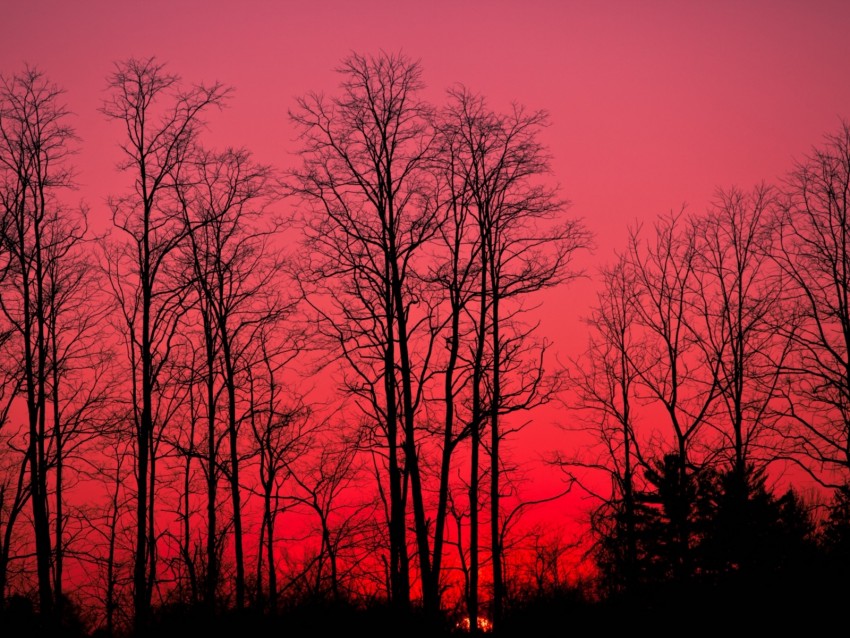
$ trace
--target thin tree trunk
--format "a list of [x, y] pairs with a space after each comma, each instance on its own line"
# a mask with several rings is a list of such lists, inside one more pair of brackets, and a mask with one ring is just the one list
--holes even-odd
[[219, 574], [216, 546], [217, 532], [217, 481], [218, 475], [215, 419], [216, 410], [214, 362], [214, 347], [212, 333], [207, 312], [203, 312], [203, 316], [206, 348], [206, 359], [207, 373], [206, 378], [207, 426], [207, 453], [206, 457], [207, 465], [207, 520], [206, 549], [207, 567], [205, 589], [205, 603], [210, 613], [215, 609], [216, 596]]
[[[405, 433], [405, 465], [410, 477], [418, 553], [422, 583], [427, 585], [431, 580], [430, 549], [421, 480], [416, 442], [415, 422], [413, 406], [412, 374], [409, 355], [407, 327], [397, 263], [393, 258], [392, 263], [393, 286], [392, 286], [398, 331], [400, 370], [402, 382], [403, 418]], [[438, 611], [438, 601], [434, 599], [434, 593], [426, 585], [423, 592], [423, 603], [426, 615], [435, 615]]]
[[490, 497], [490, 525], [492, 556], [493, 596], [492, 621], [497, 627], [502, 618], [504, 589], [502, 568], [503, 564], [500, 525], [500, 438], [499, 409], [501, 402], [501, 355], [498, 281], [494, 273], [491, 273], [493, 291], [492, 300], [492, 346], [493, 350], [492, 391], [490, 414], [491, 440]]
[[[452, 456], [454, 448], [454, 377], [460, 346], [459, 324], [460, 316], [460, 309], [458, 303], [453, 298], [449, 351], [449, 358], [444, 380], [445, 406], [443, 441], [443, 448], [441, 459], [438, 494], [438, 504], [435, 523], [433, 557], [431, 579], [424, 585], [430, 589], [430, 595], [435, 597], [439, 608], [439, 577], [441, 570], [443, 546], [448, 504], [449, 476]], [[460, 291], [451, 293], [460, 295]]]
[[394, 315], [391, 295], [387, 290], [384, 301], [386, 310], [386, 329], [389, 336], [385, 349], [384, 368], [384, 381], [387, 409], [388, 456], [390, 487], [390, 571], [391, 593], [393, 604], [398, 610], [407, 611], [410, 601], [409, 581], [407, 577], [406, 558], [407, 551], [406, 544], [405, 503], [401, 484], [402, 478], [399, 467], [398, 452], [398, 415], [396, 399], [395, 365], [394, 330]]
[[469, 500], [470, 504], [470, 580], [467, 603], [470, 626], [470, 631], [476, 632], [478, 627], [479, 607], [479, 517], [478, 513], [479, 499], [479, 479], [481, 426], [484, 418], [483, 401], [481, 386], [483, 382], [483, 364], [487, 309], [487, 268], [488, 256], [483, 240], [484, 234], [482, 230], [481, 258], [482, 262], [479, 313], [476, 340], [476, 348], [473, 365], [473, 381], [470, 476]]
[[224, 360], [228, 401], [228, 432], [230, 447], [230, 460], [231, 468], [230, 479], [231, 495], [233, 511], [235, 560], [236, 564], [236, 579], [235, 584], [236, 608], [241, 611], [244, 607], [245, 593], [245, 577], [241, 507], [241, 497], [239, 481], [239, 470], [238, 431], [236, 413], [236, 397], [235, 376], [229, 340], [225, 325], [221, 325], [222, 352]]
[[62, 435], [59, 400], [59, 376], [58, 372], [55, 317], [51, 327], [52, 336], [51, 340], [53, 364], [52, 368], [53, 386], [52, 392], [53, 398], [53, 434], [55, 449], [55, 510], [54, 532], [55, 536], [54, 547], [54, 591], [57, 615], [61, 617], [63, 601], [63, 575], [64, 553], [63, 532], [64, 520], [63, 496], [64, 440]]

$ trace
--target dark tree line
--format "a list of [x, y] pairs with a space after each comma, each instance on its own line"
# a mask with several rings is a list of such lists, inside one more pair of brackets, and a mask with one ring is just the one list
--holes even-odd
[[588, 445], [587, 452], [557, 456], [557, 465], [592, 492], [599, 504], [589, 519], [595, 541], [589, 550], [599, 568], [601, 593], [605, 598], [644, 604], [647, 597], [668, 610], [751, 614], [759, 608], [776, 622], [805, 615], [817, 619], [846, 592], [848, 525], [846, 516], [847, 456], [848, 442], [840, 380], [847, 377], [847, 252], [848, 124], [841, 125], [776, 184], [720, 190], [705, 211], [661, 214], [651, 228], [636, 226], [630, 229], [628, 247], [600, 272], [601, 289], [589, 320], [589, 347], [574, 363], [582, 426]]
[[[564, 286], [579, 275], [575, 257], [592, 247], [592, 235], [559, 192], [543, 138], [549, 115], [515, 104], [501, 112], [463, 84], [448, 88], [441, 103], [428, 101], [420, 62], [384, 52], [344, 58], [336, 91], [299, 97], [289, 114], [299, 161], [286, 169], [260, 164], [243, 146], [211, 147], [206, 140], [215, 111], [228, 106], [232, 89], [220, 83], [188, 84], [155, 58], [118, 61], [108, 78], [101, 112], [114, 126], [125, 191], [108, 198], [111, 228], [101, 237], [88, 230], [86, 204], [74, 203], [73, 155], [79, 147], [62, 91], [35, 68], [2, 78], [0, 89], [0, 586], [4, 621], [52, 634], [121, 636], [250, 625], [300, 632], [311, 619], [334, 617], [338, 627], [437, 632], [509, 630], [568, 620], [547, 615], [560, 608], [576, 624], [624, 600], [635, 613], [685, 605], [685, 591], [733, 608], [710, 588], [739, 592], [826, 574], [846, 579], [850, 437], [850, 273], [847, 251], [850, 129], [844, 126], [795, 166], [780, 184], [721, 190], [705, 212], [679, 211], [627, 230], [623, 252], [597, 273], [599, 299], [587, 318], [588, 351], [562, 369], [537, 333], [539, 292]], [[575, 449], [558, 451], [556, 475], [595, 498], [583, 539], [519, 524], [525, 511], [558, 496], [527, 499], [510, 448], [533, 409], [558, 400], [582, 432]], [[794, 470], [823, 487], [824, 501], [774, 480]]]

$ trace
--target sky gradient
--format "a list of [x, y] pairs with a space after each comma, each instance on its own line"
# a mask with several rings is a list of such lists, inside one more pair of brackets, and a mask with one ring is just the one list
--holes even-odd
[[[402, 52], [422, 62], [428, 97], [439, 104], [446, 88], [458, 82], [487, 97], [491, 106], [500, 110], [515, 101], [531, 109], [547, 109], [552, 121], [543, 138], [553, 157], [553, 176], [571, 203], [570, 214], [583, 218], [596, 237], [596, 252], [581, 259], [590, 274], [625, 245], [627, 225], [685, 206], [697, 213], [705, 207], [715, 189], [776, 181], [805, 153], [850, 114], [850, 3], [837, 1], [668, 2], [476, 1], [393, 2], [388, 0], [355, 2], [226, 1], [70, 2], [39, 0], [16, 2], [5, 0], [0, 21], [0, 73], [11, 75], [29, 63], [67, 90], [66, 97], [81, 144], [76, 161], [81, 198], [89, 205], [94, 226], [108, 223], [107, 195], [125, 190], [126, 180], [115, 169], [120, 131], [98, 111], [114, 61], [153, 55], [189, 82], [218, 80], [235, 88], [228, 110], [211, 116], [211, 138], [215, 144], [248, 147], [258, 160], [284, 168], [296, 163], [294, 133], [286, 115], [296, 97], [312, 90], [334, 93], [338, 79], [333, 69], [348, 53]], [[543, 300], [541, 329], [562, 357], [577, 355], [585, 343], [579, 322], [593, 300], [593, 276]]]

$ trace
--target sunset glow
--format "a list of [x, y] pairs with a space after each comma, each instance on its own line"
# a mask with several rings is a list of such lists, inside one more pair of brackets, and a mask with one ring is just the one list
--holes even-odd
[[0, 623], [40, 624], [67, 637], [139, 638], [182, 623], [256, 622], [270, 632], [322, 616], [344, 628], [390, 626], [511, 636], [532, 624], [564, 626], [563, 614], [595, 624], [665, 608], [702, 614], [691, 600], [732, 610], [751, 586], [777, 609], [829, 603], [820, 587], [827, 574], [850, 575], [850, 308], [850, 3], [835, 0], [720, 2], [503, 0], [429, 3], [157, 0], [142, 3], [34, 1], [5, 3], [0, 19]]
[[[491, 633], [493, 629], [492, 624], [487, 618], [479, 617], [477, 620], [478, 631], [485, 633]], [[469, 617], [465, 617], [457, 625], [459, 629], [465, 632], [469, 632], [471, 624]]]

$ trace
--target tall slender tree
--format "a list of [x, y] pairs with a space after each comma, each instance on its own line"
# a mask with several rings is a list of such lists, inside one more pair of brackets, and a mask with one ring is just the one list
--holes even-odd
[[638, 390], [642, 398], [659, 406], [672, 432], [671, 440], [663, 443], [663, 448], [649, 466], [659, 490], [664, 486], [668, 488], [666, 498], [676, 500], [668, 503], [675, 569], [679, 578], [688, 576], [692, 534], [690, 523], [693, 512], [697, 470], [701, 461], [696, 448], [716, 410], [720, 391], [719, 372], [720, 362], [716, 358], [706, 361], [700, 347], [705, 334], [705, 315], [695, 311], [700, 301], [696, 292], [697, 237], [693, 218], [684, 208], [679, 211], [659, 216], [649, 236], [645, 238], [641, 227], [631, 229], [627, 254], [628, 265], [635, 275], [635, 288], [639, 303], [635, 305], [644, 358], [641, 367], [637, 369]]
[[800, 466], [816, 480], [827, 486], [838, 487], [847, 481], [850, 468], [850, 123], [843, 121], [836, 131], [829, 134], [792, 168], [782, 184], [781, 210], [778, 221], [779, 244], [775, 257], [789, 283], [784, 292], [789, 315], [778, 327], [791, 342], [792, 352], [783, 369], [784, 414], [790, 429], [785, 432]]
[[776, 189], [759, 183], [750, 191], [733, 188], [718, 191], [707, 212], [697, 220], [697, 254], [695, 262], [697, 301], [695, 312], [702, 317], [703, 330], [696, 342], [704, 354], [706, 362], [717, 362], [720, 408], [711, 424], [720, 440], [710, 443], [723, 468], [724, 494], [728, 507], [724, 514], [730, 524], [726, 542], [730, 562], [743, 564], [754, 542], [749, 533], [753, 498], [758, 498], [758, 478], [778, 455], [775, 433], [776, 409], [781, 372], [790, 344], [775, 327], [779, 320], [783, 280], [772, 258], [776, 236], [773, 221]]
[[[0, 293], [0, 307], [13, 336], [16, 355], [21, 362], [21, 386], [27, 415], [26, 454], [28, 469], [27, 483], [32, 514], [40, 611], [48, 618], [52, 615], [55, 601], [54, 585], [61, 584], [53, 576], [54, 558], [60, 559], [56, 566], [61, 566], [61, 551], [54, 556], [54, 544], [51, 540], [48, 474], [54, 465], [50, 447], [61, 445], [61, 424], [53, 421], [58, 418], [58, 377], [55, 339], [59, 331], [59, 298], [53, 294], [62, 284], [63, 264], [81, 240], [84, 222], [82, 213], [68, 209], [62, 202], [63, 193], [74, 186], [69, 160], [76, 137], [69, 123], [69, 112], [62, 102], [63, 91], [36, 69], [27, 68], [22, 73], [0, 78], [0, 209], [3, 248], [7, 255]], [[61, 481], [56, 501], [61, 513]], [[61, 545], [61, 522], [56, 522], [60, 531], [55, 540]]]
[[504, 595], [503, 563], [501, 539], [502, 442], [512, 429], [502, 427], [504, 415], [530, 408], [552, 397], [542, 361], [545, 347], [529, 360], [526, 355], [532, 344], [532, 331], [520, 322], [524, 301], [535, 292], [567, 282], [577, 274], [571, 261], [576, 252], [589, 246], [591, 238], [581, 221], [563, 216], [568, 203], [559, 196], [558, 187], [546, 182], [550, 171], [550, 155], [539, 137], [549, 121], [546, 111], [529, 111], [516, 103], [505, 115], [491, 110], [483, 97], [462, 86], [449, 90], [449, 108], [457, 131], [466, 196], [477, 227], [478, 287], [477, 331], [473, 357], [471, 465], [470, 473], [471, 559], [470, 623], [477, 623], [477, 569], [478, 453], [482, 428], [489, 426], [489, 478], [490, 534], [493, 576], [493, 623], [501, 619]]
[[149, 621], [151, 598], [155, 581], [154, 502], [153, 481], [156, 457], [153, 453], [161, 418], [157, 413], [156, 399], [161, 371], [168, 358], [182, 299], [188, 292], [169, 270], [175, 251], [187, 236], [174, 188], [181, 167], [188, 159], [209, 110], [224, 105], [229, 90], [219, 83], [185, 87], [178, 76], [168, 72], [163, 64], [152, 57], [145, 59], [131, 58], [117, 63], [107, 82], [109, 94], [100, 110], [105, 116], [120, 123], [126, 137], [120, 145], [122, 157], [117, 167], [131, 176], [132, 188], [128, 195], [111, 197], [109, 201], [114, 228], [120, 233], [120, 239], [109, 243], [107, 267], [123, 321], [124, 340], [131, 365], [131, 397], [136, 460], [136, 543], [134, 569], [134, 621], [139, 628]]
[[[175, 184], [177, 197], [183, 210], [187, 272], [191, 274], [187, 285], [194, 289], [204, 333], [208, 431], [206, 464], [208, 505], [207, 558], [209, 566], [207, 596], [213, 596], [217, 572], [213, 543], [216, 536], [216, 485], [219, 460], [217, 454], [219, 437], [215, 422], [220, 419], [224, 422], [228, 445], [227, 472], [231, 498], [236, 568], [235, 592], [237, 609], [245, 604], [245, 569], [240, 476], [239, 432], [241, 421], [238, 388], [253, 347], [252, 336], [279, 318], [288, 304], [279, 286], [279, 260], [272, 258], [272, 241], [275, 237], [276, 225], [263, 220], [270, 194], [269, 183], [270, 169], [253, 161], [245, 149], [228, 149], [219, 153], [196, 149], [192, 165], [183, 166], [180, 180]], [[222, 387], [226, 416], [217, 415], [217, 386]]]
[[[471, 365], [464, 349], [476, 328], [472, 306], [476, 301], [476, 287], [480, 266], [478, 254], [480, 246], [465, 176], [467, 168], [464, 161], [466, 148], [464, 133], [460, 126], [458, 114], [450, 105], [437, 113], [435, 124], [437, 139], [432, 170], [435, 174], [437, 205], [442, 212], [436, 244], [436, 259], [427, 279], [440, 291], [446, 311], [441, 327], [445, 335], [446, 351], [442, 366], [444, 414], [442, 424], [438, 495], [434, 521], [433, 565], [431, 582], [422, 584], [439, 594], [440, 582], [448, 522], [453, 456], [462, 442], [479, 434], [470, 424], [480, 421], [480, 415], [470, 416], [468, 395], [471, 378], [481, 368]], [[473, 406], [480, 408], [480, 401], [472, 401]], [[473, 361], [479, 361], [480, 356], [472, 356]]]
[[[615, 581], [606, 583], [612, 590], [631, 592], [636, 584], [638, 556], [637, 527], [637, 504], [640, 487], [639, 476], [642, 460], [635, 419], [637, 371], [643, 367], [637, 332], [637, 292], [633, 274], [624, 255], [619, 255], [614, 262], [600, 270], [601, 288], [597, 295], [597, 301], [586, 321], [589, 331], [587, 351], [572, 363], [571, 380], [576, 393], [575, 403], [569, 407], [590, 415], [581, 420], [580, 430], [592, 441], [601, 445], [601, 457], [569, 458], [559, 455], [556, 463], [587, 491], [599, 499], [600, 505], [593, 518], [607, 543], [603, 546], [609, 551], [599, 562], [604, 567], [609, 567]], [[610, 480], [597, 483], [597, 471], [603, 472]], [[584, 470], [590, 470], [590, 476], [585, 476]], [[610, 486], [610, 494], [603, 491]]]
[[[354, 53], [346, 58], [339, 69], [342, 79], [340, 95], [331, 99], [314, 93], [301, 98], [291, 116], [301, 132], [303, 167], [293, 172], [288, 183], [292, 193], [302, 198], [311, 214], [305, 219], [306, 237], [313, 261], [300, 268], [302, 283], [329, 294], [313, 307], [321, 313], [353, 371], [352, 390], [366, 400], [363, 405], [374, 416], [379, 445], [385, 449], [386, 490], [389, 495], [390, 574], [392, 602], [405, 609], [411, 600], [407, 559], [407, 499], [404, 488], [409, 482], [419, 569], [423, 582], [431, 582], [431, 552], [417, 437], [417, 413], [422, 395], [421, 383], [431, 353], [430, 311], [414, 275], [422, 245], [434, 236], [438, 218], [425, 189], [430, 178], [425, 168], [432, 151], [433, 136], [428, 123], [429, 108], [418, 95], [423, 86], [421, 65], [403, 55], [385, 54], [365, 56]], [[424, 605], [431, 612], [439, 605], [430, 588], [426, 588]], [[418, 349], [413, 347], [421, 333], [426, 342]]]
[[280, 325], [270, 323], [259, 327], [252, 338], [255, 343], [251, 365], [246, 366], [249, 406], [246, 419], [250, 427], [252, 442], [251, 446], [259, 460], [259, 494], [262, 500], [262, 511], [256, 573], [256, 599], [258, 604], [273, 611], [277, 609], [279, 595], [277, 549], [278, 542], [277, 521], [287, 501], [284, 488], [291, 478], [293, 466], [310, 458], [310, 452], [317, 444], [316, 430], [309, 411], [302, 398], [285, 383], [287, 367], [303, 350], [287, 338]]

